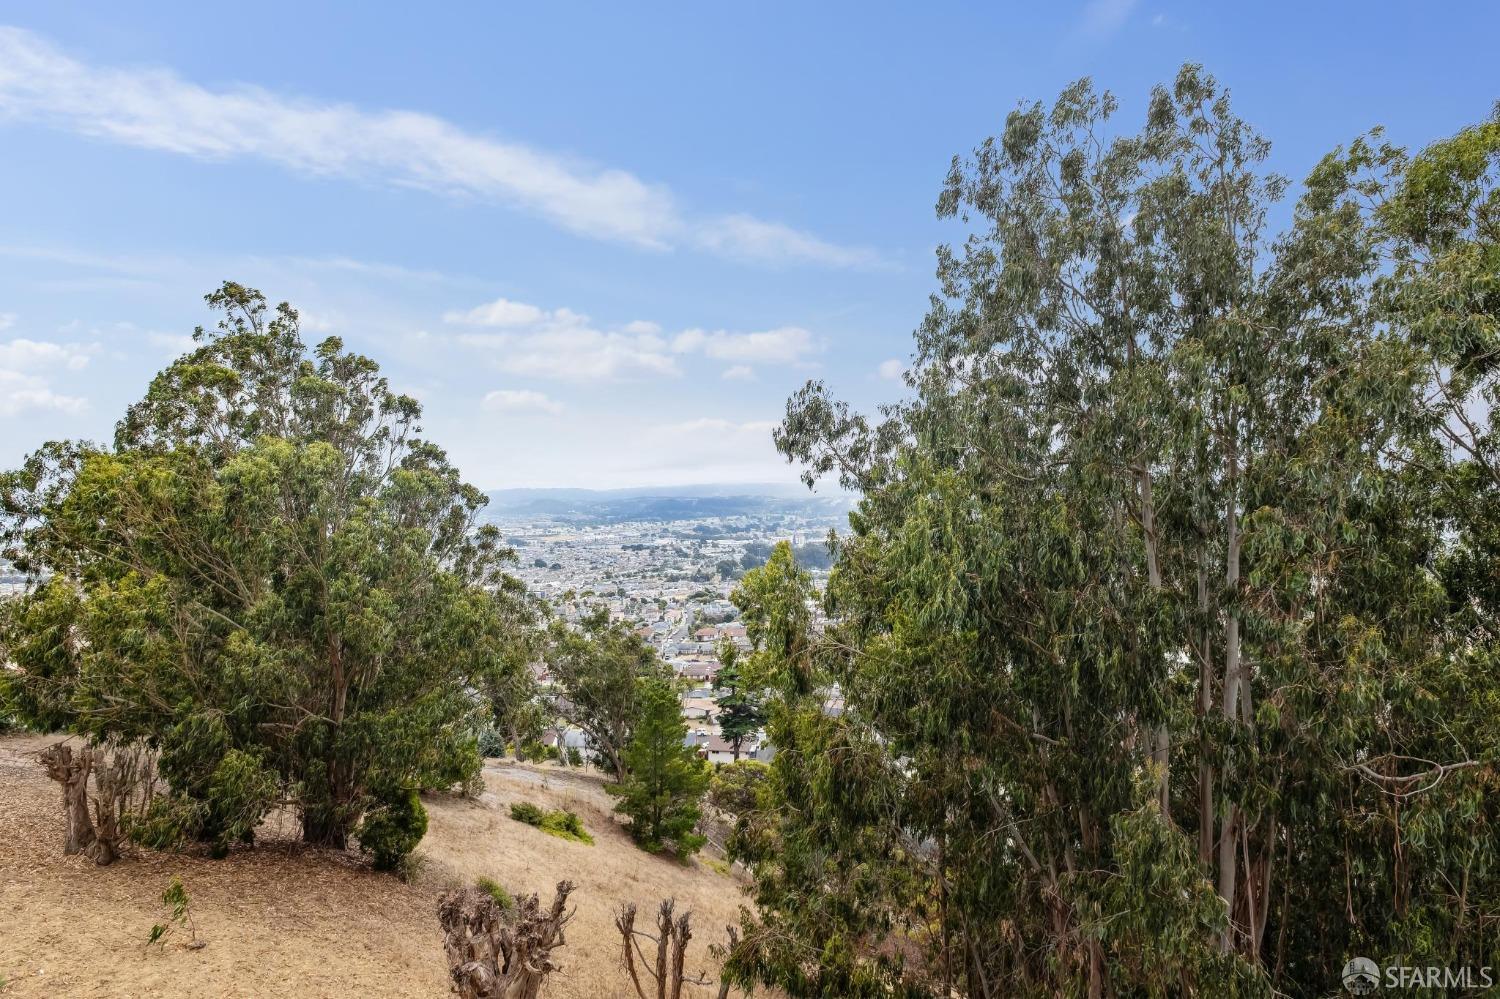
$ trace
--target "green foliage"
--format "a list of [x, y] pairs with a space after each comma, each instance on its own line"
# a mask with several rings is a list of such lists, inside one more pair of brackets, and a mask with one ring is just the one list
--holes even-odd
[[541, 822], [539, 828], [557, 837], [592, 845], [594, 841], [583, 825], [580, 818], [570, 810], [556, 810], [547, 812]]
[[584, 618], [575, 629], [558, 620], [551, 625], [546, 653], [548, 666], [563, 695], [556, 705], [560, 714], [587, 734], [590, 744], [599, 755], [598, 764], [622, 780], [626, 769], [622, 753], [629, 742], [638, 711], [638, 681], [644, 677], [669, 675], [654, 651], [624, 622], [611, 622], [606, 608], [600, 607]]
[[512, 910], [515, 906], [514, 898], [504, 886], [486, 876], [476, 879], [476, 887], [490, 895], [500, 909], [504, 911]]
[[521, 801], [512, 803], [510, 807], [511, 819], [535, 826], [540, 826], [545, 814], [544, 810], [530, 802]]
[[682, 719], [677, 695], [670, 680], [655, 677], [641, 681], [640, 699], [641, 713], [631, 742], [624, 755], [629, 776], [619, 785], [608, 788], [621, 799], [615, 809], [630, 818], [630, 831], [636, 842], [651, 853], [668, 849], [683, 859], [700, 849], [706, 839], [694, 831], [699, 817], [699, 800], [709, 785], [709, 770], [690, 747], [684, 745], [686, 726]]
[[532, 803], [523, 801], [514, 803], [509, 807], [512, 819], [534, 826], [554, 836], [591, 845], [595, 842], [583, 825], [581, 819], [572, 810], [544, 810]]
[[397, 870], [404, 858], [412, 852], [425, 834], [429, 819], [415, 789], [394, 789], [378, 797], [378, 805], [366, 811], [357, 833], [361, 851], [372, 856], [374, 869], [388, 871]]
[[0, 612], [0, 652], [22, 669], [0, 675], [5, 710], [27, 725], [159, 748], [171, 798], [143, 821], [141, 836], [167, 846], [174, 833], [207, 841], [219, 852], [248, 833], [270, 804], [284, 799], [300, 809], [307, 841], [341, 846], [380, 786], [452, 787], [478, 773], [473, 742], [485, 706], [476, 692], [507, 687], [535, 644], [530, 598], [502, 569], [512, 556], [493, 527], [471, 527], [485, 496], [461, 480], [440, 449], [419, 438], [420, 406], [391, 391], [372, 360], [347, 352], [336, 337], [308, 347], [291, 306], [269, 307], [259, 292], [228, 282], [207, 300], [223, 316], [215, 329], [195, 332], [196, 347], [164, 370], [120, 422], [111, 446], [51, 441], [0, 480], [0, 555], [39, 583]]
[[767, 764], [751, 760], [743, 760], [722, 766], [712, 775], [706, 800], [721, 811], [738, 816], [747, 815], [764, 806], [761, 800], [771, 770]]
[[191, 914], [191, 900], [179, 876], [174, 876], [161, 897], [162, 904], [169, 908], [170, 912], [165, 923], [157, 923], [151, 927], [146, 946], [155, 945], [165, 947], [167, 937], [176, 929], [180, 928], [188, 931], [190, 935], [189, 947], [197, 945], [196, 930]]
[[[210, 719], [199, 719], [173, 729], [158, 763], [158, 773], [169, 782], [169, 793], [155, 796], [144, 815], [126, 817], [126, 832], [135, 842], [153, 849], [171, 849], [186, 841], [206, 843], [213, 857], [223, 857], [235, 843], [252, 843], [256, 826], [279, 800], [280, 787], [275, 773], [263, 765], [259, 756], [225, 746], [222, 733]], [[212, 769], [202, 772], [205, 763], [212, 763]]]
[[767, 983], [795, 996], [1323, 994], [1354, 952], [1420, 965], [1482, 965], [1500, 944], [1496, 707], [1499, 703], [1500, 427], [1500, 116], [1410, 158], [1370, 137], [1328, 156], [1310, 176], [1288, 231], [1271, 240], [1264, 223], [1286, 182], [1262, 169], [1269, 148], [1197, 66], [1152, 93], [1142, 128], [1124, 133], [1111, 123], [1117, 103], [1083, 80], [1050, 105], [1023, 105], [968, 159], [955, 159], [938, 214], [964, 220], [967, 242], [939, 250], [940, 292], [917, 334], [910, 400], [869, 421], [812, 382], [791, 400], [776, 443], [814, 479], [832, 472], [863, 495], [823, 596], [828, 627], [812, 629], [810, 581], [784, 546], [734, 592], [755, 650], [741, 672], [772, 692], [767, 730], [777, 749], [756, 820], [737, 829], [731, 849], [754, 870], [756, 910], [726, 968], [740, 984]]
[[747, 690], [737, 665], [738, 650], [731, 642], [725, 641], [719, 650], [721, 667], [715, 684], [726, 692], [715, 700], [719, 711], [717, 719], [723, 738], [731, 744], [736, 763], [744, 741], [757, 733], [767, 719], [760, 698]]
[[507, 748], [507, 738], [497, 729], [490, 726], [480, 731], [477, 741], [477, 750], [483, 758], [499, 758], [504, 756]]

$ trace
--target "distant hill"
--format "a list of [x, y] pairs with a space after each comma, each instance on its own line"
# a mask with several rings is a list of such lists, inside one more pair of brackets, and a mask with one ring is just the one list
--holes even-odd
[[712, 484], [671, 487], [647, 487], [607, 490], [530, 488], [497, 490], [489, 493], [488, 513], [492, 516], [527, 514], [577, 522], [671, 521], [734, 516], [761, 517], [795, 516], [840, 518], [853, 507], [854, 495], [836, 491], [813, 493], [799, 487], [776, 484]]

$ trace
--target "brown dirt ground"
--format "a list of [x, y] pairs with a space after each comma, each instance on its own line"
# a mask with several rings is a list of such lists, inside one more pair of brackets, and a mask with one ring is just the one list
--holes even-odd
[[[667, 895], [694, 912], [695, 937], [688, 950], [688, 969], [715, 972], [707, 946], [721, 942], [744, 899], [739, 882], [699, 860], [686, 865], [640, 852], [614, 819], [600, 778], [544, 765], [489, 764], [485, 793], [476, 801], [447, 796], [424, 796], [430, 825], [419, 851], [427, 861], [413, 885], [370, 870], [356, 855], [298, 848], [291, 823], [284, 817], [267, 822], [258, 845], [217, 861], [198, 856], [133, 850], [111, 867], [99, 868], [84, 858], [62, 856], [63, 824], [60, 793], [34, 758], [52, 737], [6, 736], [0, 742], [0, 997], [225, 997], [440, 996], [450, 994], [436, 912], [437, 897], [446, 888], [487, 875], [519, 895], [537, 891], [547, 903], [558, 880], [575, 880], [576, 915], [556, 956], [562, 967], [543, 992], [557, 999], [596, 999], [634, 996], [618, 960], [620, 942], [612, 920], [619, 903], [633, 899], [642, 910], [637, 924], [651, 929], [656, 903]], [[185, 950], [186, 934], [174, 933], [165, 948], [144, 946], [152, 924], [165, 919], [159, 895], [174, 875], [183, 878], [203, 949]], [[592, 846], [566, 841], [509, 819], [509, 803], [520, 800], [576, 810], [597, 842]]]

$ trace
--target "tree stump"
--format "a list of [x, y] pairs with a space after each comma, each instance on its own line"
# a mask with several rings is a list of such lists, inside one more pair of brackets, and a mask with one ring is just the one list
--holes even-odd
[[473, 887], [446, 892], [439, 903], [439, 917], [454, 990], [464, 999], [536, 999], [545, 977], [559, 966], [552, 961], [551, 950], [565, 944], [563, 929], [574, 913], [565, 910], [567, 897], [576, 887], [571, 881], [559, 882], [551, 908], [542, 911], [537, 894], [518, 900], [513, 910], [502, 910], [490, 894]]
[[63, 808], [66, 824], [65, 855], [74, 855], [92, 847], [98, 837], [90, 816], [87, 793], [88, 777], [95, 758], [94, 751], [84, 748], [75, 756], [71, 747], [63, 743], [58, 743], [42, 751], [39, 756], [50, 778], [62, 784], [63, 794]]

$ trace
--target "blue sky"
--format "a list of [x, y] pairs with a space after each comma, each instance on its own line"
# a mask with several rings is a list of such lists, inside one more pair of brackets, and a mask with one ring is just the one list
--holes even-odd
[[107, 439], [114, 421], [206, 316], [200, 296], [228, 277], [302, 308], [310, 340], [332, 333], [380, 361], [395, 386], [424, 400], [427, 430], [482, 487], [793, 481], [769, 442], [787, 396], [811, 376], [866, 410], [900, 395], [898, 374], [933, 287], [933, 246], [959, 235], [932, 212], [949, 160], [995, 132], [1018, 100], [1049, 98], [1084, 74], [1121, 97], [1121, 123], [1134, 128], [1151, 85], [1169, 80], [1184, 60], [1200, 61], [1234, 92], [1237, 109], [1274, 141], [1273, 167], [1298, 179], [1332, 146], [1381, 123], [1395, 141], [1419, 146], [1484, 116], [1500, 92], [1492, 45], [1500, 33], [1500, 5], [1451, 3], [1436, 14], [1418, 4], [1199, 4], [1101, 0], [1083, 4], [257, 4], [230, 15], [210, 4], [0, 4], [0, 466], [10, 466], [51, 437]]

